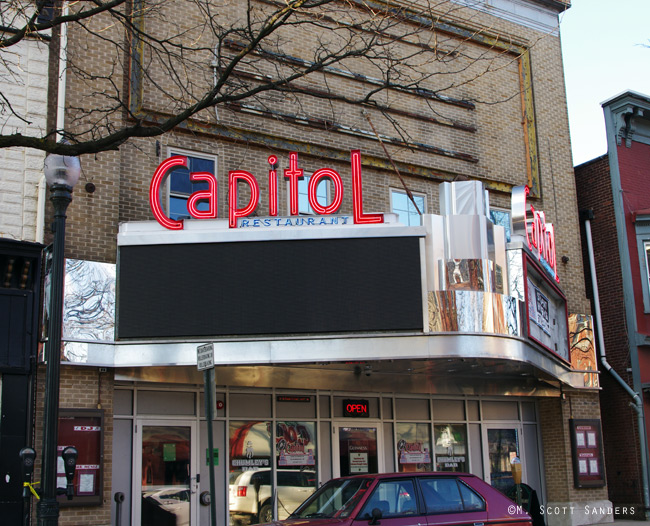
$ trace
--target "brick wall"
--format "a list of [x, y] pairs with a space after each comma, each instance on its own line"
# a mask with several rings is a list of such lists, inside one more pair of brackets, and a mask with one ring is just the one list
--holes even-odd
[[598, 393], [588, 392], [565, 392], [562, 398], [543, 399], [539, 401], [540, 423], [547, 490], [547, 502], [564, 503], [568, 502], [577, 503], [584, 503], [606, 499], [607, 494], [605, 488], [583, 489], [575, 488], [572, 467], [573, 463], [569, 419], [600, 419], [600, 407]]
[[[359, 108], [304, 97], [298, 101], [269, 93], [264, 101], [271, 110], [330, 118], [334, 123], [369, 132], [359, 136], [247, 113], [233, 106], [218, 107], [218, 124], [212, 110], [201, 115], [203, 127], [194, 127], [191, 132], [180, 128], [156, 139], [132, 140], [116, 151], [83, 158], [84, 179], [95, 183], [97, 190], [92, 196], [77, 188], [69, 214], [69, 250], [74, 257], [115, 262], [115, 236], [120, 222], [153, 219], [148, 204], [149, 181], [161, 158], [156, 155], [156, 140], [164, 157], [168, 145], [218, 155], [219, 217], [226, 217], [227, 171], [242, 168], [254, 174], [262, 185], [262, 201], [257, 211], [263, 216], [269, 208], [266, 188], [267, 158], [272, 152], [280, 158], [280, 180], [294, 143], [305, 146], [298, 159], [305, 172], [326, 166], [340, 170], [346, 189], [341, 212], [351, 213], [349, 149], [359, 149], [371, 158], [363, 167], [365, 211], [389, 211], [389, 187], [401, 188], [401, 184]], [[460, 122], [474, 129], [470, 131], [409, 116], [394, 117], [414, 138], [426, 144], [473, 157], [468, 160], [388, 144], [391, 155], [398, 163], [409, 188], [427, 195], [427, 213], [438, 212], [438, 183], [453, 177], [479, 178], [496, 189], [491, 194], [492, 205], [509, 208], [509, 193], [496, 190], [499, 186], [528, 184], [520, 91], [519, 58], [477, 43], [463, 42], [463, 50], [473, 56], [482, 55], [501, 67], [459, 87], [441, 90], [441, 94], [459, 99], [481, 101], [472, 109], [388, 92], [389, 105], [407, 113]], [[532, 202], [555, 225], [558, 259], [567, 255], [568, 263], [559, 265], [560, 284], [569, 300], [569, 312], [586, 312], [590, 309], [585, 298], [575, 194], [559, 39], [554, 34], [547, 34], [453, 4], [440, 3], [440, 14], [449, 14], [456, 23], [482, 27], [529, 47], [535, 95], [535, 113], [542, 196]], [[107, 71], [111, 68], [104, 58], [113, 51], [108, 44], [84, 37], [74, 27], [70, 32], [70, 56]], [[89, 89], [99, 93], [105, 85], [99, 80], [91, 81], [68, 75], [68, 99], [88, 104], [99, 96], [87, 97]], [[169, 19], [190, 25], [203, 15], [184, 5], [183, 17], [173, 16], [183, 2], [168, 2]], [[342, 93], [367, 89], [363, 83], [329, 74], [327, 83]], [[381, 113], [371, 111], [371, 119], [380, 134], [398, 136]], [[229, 139], [208, 123], [253, 133], [247, 138]], [[145, 88], [143, 109], [153, 111], [160, 101]], [[428, 85], [434, 91], [446, 86], [450, 78], [435, 74]], [[111, 69], [111, 81], [127, 87], [123, 71]], [[443, 45], [452, 48], [460, 42], [446, 34]], [[240, 16], [242, 6], [229, 5], [232, 17]], [[280, 204], [286, 203], [286, 187], [280, 184]], [[358, 74], [377, 75], [359, 63]], [[433, 60], [431, 67], [443, 71], [446, 66]], [[114, 28], [104, 28], [107, 36]], [[293, 43], [301, 41], [294, 34]], [[286, 50], [300, 54], [300, 49]]]
[[[99, 372], [98, 368], [68, 366], [62, 365], [60, 373], [60, 409], [96, 409], [101, 408], [104, 412], [103, 504], [98, 506], [68, 507], [64, 506], [60, 508], [59, 524], [63, 526], [107, 526], [111, 524], [110, 513], [110, 505], [112, 501], [111, 482], [112, 469], [113, 411], [113, 371]], [[40, 465], [43, 440], [43, 389], [38, 389], [45, 384], [45, 366], [39, 366], [37, 377], [35, 448], [38, 453], [35, 480], [41, 480]], [[33, 502], [32, 517], [36, 517], [35, 498]]]
[[[608, 156], [603, 156], [575, 168], [579, 207], [594, 210], [594, 218], [591, 222], [592, 238], [597, 277], [606, 354], [608, 362], [628, 384], [632, 385], [631, 366], [625, 315], [622, 278]], [[643, 502], [641, 480], [638, 430], [636, 413], [631, 406], [631, 398], [612, 376], [604, 372], [600, 376], [602, 391], [600, 399], [609, 497], [616, 506], [635, 505], [638, 509]], [[585, 273], [589, 272], [585, 243]], [[588, 284], [588, 294], [593, 295]]]

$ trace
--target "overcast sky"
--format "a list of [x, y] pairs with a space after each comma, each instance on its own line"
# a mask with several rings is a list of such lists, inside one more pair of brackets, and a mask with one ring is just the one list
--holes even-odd
[[570, 128], [574, 165], [580, 164], [607, 153], [604, 119], [601, 103], [629, 89], [650, 97], [650, 0], [572, 0], [572, 7], [561, 15], [560, 29], [562, 44]]

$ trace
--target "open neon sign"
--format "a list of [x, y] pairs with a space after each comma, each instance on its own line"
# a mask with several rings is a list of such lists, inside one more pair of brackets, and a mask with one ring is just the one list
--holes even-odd
[[522, 236], [526, 241], [529, 250], [535, 254], [540, 261], [546, 264], [555, 281], [559, 283], [559, 277], [557, 273], [557, 258], [553, 224], [546, 222], [544, 212], [537, 210], [526, 202], [530, 191], [527, 186], [513, 187], [511, 202], [511, 208], [513, 228], [513, 234]]
[[[249, 172], [242, 170], [235, 170], [228, 173], [228, 215], [230, 229], [237, 227], [239, 218], [247, 217], [255, 211], [260, 199], [260, 189], [257, 179]], [[342, 202], [344, 192], [342, 179], [338, 172], [329, 168], [322, 168], [314, 172], [310, 178], [308, 186], [308, 199], [311, 207], [318, 215], [328, 215], [336, 213]], [[167, 175], [173, 170], [180, 167], [187, 168], [187, 158], [182, 156], [174, 156], [162, 162], [156, 170], [150, 184], [149, 201], [154, 216], [161, 225], [170, 230], [183, 230], [183, 220], [175, 220], [165, 214], [161, 201], [161, 187]], [[189, 177], [192, 182], [204, 181], [208, 183], [208, 189], [191, 193], [187, 205], [190, 216], [197, 219], [217, 218], [217, 180], [213, 174], [206, 172], [192, 172]], [[364, 213], [363, 208], [361, 161], [360, 150], [351, 150], [352, 191], [353, 201], [353, 218], [355, 224], [372, 224], [385, 222], [382, 213]], [[288, 182], [290, 215], [294, 216], [299, 214], [298, 205], [298, 181], [304, 178], [303, 170], [298, 167], [298, 154], [292, 151], [289, 155], [289, 168], [285, 169], [283, 175]], [[267, 158], [270, 165], [268, 177], [269, 195], [269, 216], [278, 216], [278, 175], [275, 168], [278, 160], [274, 154]], [[330, 204], [323, 205], [317, 201], [317, 185], [326, 178], [332, 182], [334, 196]], [[246, 184], [250, 191], [250, 199], [244, 207], [238, 207], [238, 191], [240, 183]], [[207, 204], [207, 209], [203, 210], [198, 209], [199, 202]]]

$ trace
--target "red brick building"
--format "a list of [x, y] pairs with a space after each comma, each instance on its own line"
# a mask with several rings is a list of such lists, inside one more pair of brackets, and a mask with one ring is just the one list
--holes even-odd
[[[607, 129], [608, 154], [583, 164], [575, 168], [578, 203], [583, 213], [583, 239], [585, 270], [590, 298], [600, 297], [601, 322], [595, 321], [602, 327], [601, 358], [612, 367], [608, 374], [601, 366], [601, 402], [609, 497], [616, 506], [648, 506], [647, 420], [650, 408], [647, 391], [650, 382], [650, 98], [634, 92], [626, 92], [603, 103]], [[591, 241], [597, 288], [590, 277], [588, 236]]]

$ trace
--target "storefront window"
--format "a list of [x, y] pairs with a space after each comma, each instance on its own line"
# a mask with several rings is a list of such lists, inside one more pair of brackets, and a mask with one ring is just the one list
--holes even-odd
[[[277, 512], [279, 520], [284, 520], [309, 496], [315, 491], [317, 485], [316, 466], [316, 435], [315, 422], [277, 422], [276, 427], [276, 456], [277, 478], [277, 497], [278, 501]], [[261, 518], [266, 522], [273, 519], [267, 514]]]
[[229, 428], [230, 471], [229, 486], [229, 497], [230, 521], [232, 525], [254, 524], [265, 521], [259, 519], [272, 508], [271, 463], [271, 449], [272, 423], [267, 421], [231, 421]]
[[466, 428], [464, 424], [445, 424], [434, 426], [435, 444], [436, 466], [436, 471], [467, 472], [469, 467], [467, 452], [467, 439]]
[[426, 423], [396, 423], [396, 430], [397, 447], [398, 463], [398, 468], [400, 472], [415, 472], [432, 471], [431, 447], [430, 425]]

